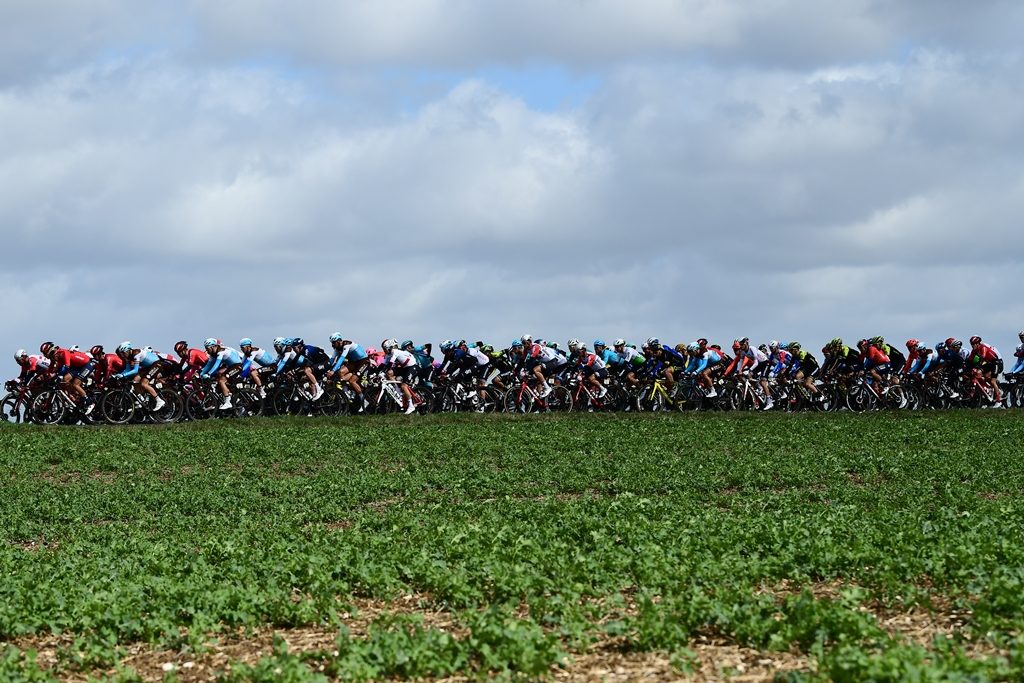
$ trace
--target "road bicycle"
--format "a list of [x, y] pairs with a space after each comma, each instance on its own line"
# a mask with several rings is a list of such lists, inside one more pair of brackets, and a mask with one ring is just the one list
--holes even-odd
[[532, 387], [529, 379], [520, 377], [504, 395], [504, 412], [513, 413], [548, 412], [571, 411], [573, 406], [573, 398], [567, 387], [561, 384], [550, 387], [550, 391], [546, 396], [542, 396]]
[[31, 421], [31, 408], [34, 395], [29, 385], [21, 383], [16, 380], [8, 380], [5, 385], [7, 393], [0, 402], [0, 421], [17, 424]]
[[184, 413], [184, 404], [180, 395], [171, 388], [158, 381], [153, 384], [159, 398], [165, 402], [159, 410], [154, 410], [155, 401], [147, 392], [139, 392], [135, 383], [130, 381], [125, 383], [114, 384], [102, 396], [98, 408], [104, 420], [111, 424], [126, 424], [130, 422], [144, 422], [167, 423], [179, 421]]

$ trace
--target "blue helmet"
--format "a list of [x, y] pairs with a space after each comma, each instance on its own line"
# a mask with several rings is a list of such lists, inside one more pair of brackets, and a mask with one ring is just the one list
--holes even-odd
[[240, 340], [239, 345], [240, 347], [251, 346], [253, 345], [253, 342], [251, 338], [244, 338]]
[[600, 339], [595, 339], [592, 346], [596, 347], [600, 346], [605, 347], [606, 345], [604, 341]]
[[340, 332], [336, 332], [331, 335], [329, 339], [331, 343], [343, 341], [343, 337]]
[[215, 338], [207, 338], [204, 342], [204, 347], [207, 348], [214, 347], [219, 345], [219, 340]]
[[692, 343], [687, 346], [687, 350], [692, 353], [699, 352], [700, 348], [699, 343], [698, 345], [695, 341], [694, 343]]
[[445, 339], [447, 340], [442, 341], [439, 347], [442, 351], [448, 351], [454, 348], [454, 342], [451, 340]]
[[281, 337], [276, 337], [273, 342], [274, 346], [285, 346], [287, 343], [287, 338]]
[[523, 346], [523, 342], [518, 339], [514, 339], [511, 345], [511, 348], [520, 348]]
[[124, 341], [118, 346], [117, 351], [126, 353], [134, 348], [134, 347], [131, 341]]

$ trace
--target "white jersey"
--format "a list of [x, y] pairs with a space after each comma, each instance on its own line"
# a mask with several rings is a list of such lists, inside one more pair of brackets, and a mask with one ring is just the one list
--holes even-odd
[[486, 365], [490, 362], [490, 358], [478, 347], [468, 347], [467, 354], [475, 359], [478, 366]]
[[391, 350], [391, 352], [385, 361], [397, 368], [404, 368], [416, 366], [416, 360], [413, 354], [397, 348]]
[[555, 349], [545, 346], [541, 346], [539, 358], [542, 362], [547, 363], [562, 358]]

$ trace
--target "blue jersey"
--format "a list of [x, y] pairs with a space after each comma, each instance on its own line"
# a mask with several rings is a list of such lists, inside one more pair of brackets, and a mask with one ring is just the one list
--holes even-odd
[[150, 347], [139, 351], [131, 362], [125, 364], [125, 368], [117, 377], [125, 378], [133, 376], [139, 373], [139, 371], [147, 369], [160, 360], [160, 358]]
[[343, 363], [350, 361], [358, 362], [367, 358], [366, 352], [360, 345], [353, 342], [343, 346], [341, 350], [337, 351], [331, 360], [331, 371], [335, 372], [339, 371]]
[[600, 356], [606, 365], [616, 369], [619, 369], [625, 365], [625, 361], [622, 356], [610, 348], [605, 348]]
[[209, 359], [200, 371], [200, 375], [212, 375], [222, 368], [226, 369], [243, 363], [240, 356], [236, 350], [230, 347], [222, 347], [221, 351], [214, 355], [211, 355]]

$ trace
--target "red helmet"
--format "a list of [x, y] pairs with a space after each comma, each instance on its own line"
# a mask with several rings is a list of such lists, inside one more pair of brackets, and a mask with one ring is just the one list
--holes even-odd
[[975, 335], [971, 337], [969, 341], [972, 346], [977, 345], [981, 343], [982, 339], [979, 335]]
[[48, 355], [49, 351], [56, 345], [53, 342], [47, 341], [40, 344], [40, 353], [44, 355]]
[[952, 337], [945, 339], [945, 343], [947, 347], [950, 347], [955, 343], [956, 339]]
[[733, 351], [737, 353], [741, 351], [741, 343], [739, 340], [735, 340], [732, 346]]
[[90, 355], [94, 356], [98, 356], [104, 354], [104, 347], [101, 345], [94, 345], [90, 350]]
[[174, 351], [178, 353], [182, 353], [188, 348], [188, 344], [186, 340], [182, 340], [175, 343], [174, 347]]
[[912, 350], [917, 347], [920, 342], [916, 339], [912, 338], [906, 342], [907, 349]]

